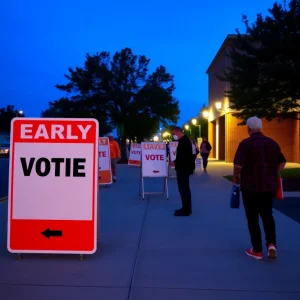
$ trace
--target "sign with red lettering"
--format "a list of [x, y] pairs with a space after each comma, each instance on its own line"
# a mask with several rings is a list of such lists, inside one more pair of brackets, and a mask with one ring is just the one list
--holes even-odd
[[78, 254], [93, 254], [97, 248], [97, 213], [98, 191], [98, 121], [94, 119], [80, 119], [14, 118], [11, 124], [10, 164], [9, 171], [8, 224], [7, 249], [13, 253], [55, 253]]
[[168, 172], [166, 152], [166, 144], [162, 142], [156, 143], [158, 142], [143, 142], [142, 145], [142, 176], [145, 177], [166, 177], [168, 176]]
[[106, 137], [100, 137], [99, 140], [99, 184], [111, 184], [112, 182], [111, 159], [110, 158], [110, 146], [109, 139]]
[[169, 166], [170, 164], [171, 168], [175, 168], [175, 164], [174, 161], [176, 158], [177, 149], [178, 145], [178, 142], [170, 142], [169, 145], [170, 156], [169, 161]]
[[141, 162], [141, 144], [137, 143], [132, 143], [130, 148], [130, 152], [129, 156], [128, 165], [137, 166], [139, 166], [140, 168]]

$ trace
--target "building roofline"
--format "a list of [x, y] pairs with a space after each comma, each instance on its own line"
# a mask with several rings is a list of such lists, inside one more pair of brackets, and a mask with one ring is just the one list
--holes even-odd
[[211, 69], [223, 51], [226, 47], [226, 46], [228, 43], [230, 41], [234, 39], [239, 35], [236, 34], [228, 34], [224, 40], [221, 46], [214, 57], [209, 66], [206, 72], [207, 75]]

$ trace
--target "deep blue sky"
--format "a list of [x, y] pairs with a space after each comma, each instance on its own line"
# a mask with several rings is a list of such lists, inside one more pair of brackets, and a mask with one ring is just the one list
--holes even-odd
[[0, 77], [1, 87], [1, 96], [0, 107], [13, 103], [17, 109], [24, 110], [27, 117], [38, 117], [43, 109], [47, 108], [48, 102], [64, 95], [53, 86], [57, 83], [65, 83], [64, 75], [69, 67], [82, 66], [86, 52], [108, 51], [112, 53], [128, 46], [137, 54], [143, 54], [152, 60], [149, 66], [153, 69], [161, 64], [166, 66], [167, 70], [175, 76], [176, 89], [175, 96], [179, 99], [181, 112], [179, 124], [197, 114], [201, 106], [208, 102], [208, 80], [205, 72], [227, 34], [235, 33], [235, 28], [244, 29], [241, 19], [244, 13], [253, 21], [259, 12], [266, 13], [275, 1], [267, 0], [254, 0], [246, 2], [238, 0], [223, 1], [219, 0], [211, 1], [191, 0], [182, 1], [166, 0], [153, 0], [149, 1], [127, 0], [104, 1], [100, 0], [54, 0], [50, 1], [24, 0], [7, 0], [0, 4], [0, 22], [1, 30], [0, 43], [1, 73]]

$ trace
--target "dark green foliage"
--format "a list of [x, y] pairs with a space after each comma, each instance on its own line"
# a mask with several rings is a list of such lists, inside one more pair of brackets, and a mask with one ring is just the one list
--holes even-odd
[[[148, 66], [151, 61], [144, 56], [140, 56], [134, 55], [129, 47], [118, 52], [117, 51], [111, 59], [109, 52], [103, 52], [92, 55], [87, 54], [84, 67], [78, 67], [74, 70], [69, 67], [69, 74], [65, 76], [69, 82], [64, 85], [56, 85], [57, 88], [67, 93], [68, 97], [50, 103], [50, 107], [47, 111], [43, 112], [43, 116], [47, 116], [54, 111], [58, 116], [62, 110], [60, 107], [63, 106], [63, 110], [66, 117], [75, 116], [87, 117], [92, 116], [103, 122], [100, 125], [100, 131], [105, 132], [112, 126], [122, 128], [123, 137], [137, 138], [138, 140], [142, 140], [151, 136], [158, 130], [160, 123], [165, 124], [169, 122], [177, 122], [179, 113], [178, 102], [172, 95], [175, 88], [173, 76], [169, 74], [163, 66], [158, 67], [152, 74], [148, 74], [149, 72]], [[122, 157], [125, 157], [126, 149], [125, 138], [121, 138]]]
[[230, 83], [230, 90], [225, 91], [225, 95], [230, 99], [230, 108], [237, 111], [234, 115], [245, 120], [249, 117], [254, 115], [265, 118], [269, 121], [276, 118], [281, 119], [295, 117], [293, 113], [300, 109], [300, 86], [299, 82], [300, 66], [300, 0], [293, 0], [289, 2], [288, 6], [275, 3], [269, 11], [269, 15], [265, 17], [258, 13], [255, 24], [250, 25], [246, 16], [243, 16], [243, 20], [246, 27], [246, 34], [241, 34], [237, 30], [237, 38], [233, 40], [232, 45], [228, 54], [231, 61], [231, 66], [225, 71], [224, 76], [216, 76], [222, 80]]
[[0, 131], [7, 132], [11, 131], [10, 130], [11, 120], [16, 117], [24, 117], [24, 115], [23, 113], [19, 113], [19, 111], [15, 109], [13, 105], [7, 105], [7, 107], [5, 108], [0, 108]]

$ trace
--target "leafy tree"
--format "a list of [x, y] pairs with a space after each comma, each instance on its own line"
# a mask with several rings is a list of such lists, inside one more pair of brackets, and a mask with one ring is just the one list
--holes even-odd
[[41, 113], [41, 116], [47, 118], [96, 118], [99, 123], [99, 133], [101, 137], [112, 131], [113, 127], [109, 123], [106, 117], [97, 110], [92, 110], [86, 105], [85, 101], [78, 99], [76, 102], [73, 98], [71, 99], [64, 97], [49, 103], [49, 108]]
[[[178, 102], [172, 95], [175, 88], [173, 76], [169, 74], [163, 66], [158, 67], [152, 74], [148, 74], [149, 72], [148, 66], [151, 61], [144, 56], [138, 56], [132, 53], [132, 49], [126, 48], [116, 52], [112, 58], [108, 52], [97, 53], [93, 55], [87, 54], [84, 67], [78, 67], [74, 70], [69, 67], [69, 74], [65, 75], [68, 81], [66, 85], [56, 85], [57, 88], [69, 94], [68, 100], [74, 103], [80, 102], [86, 109], [90, 113], [99, 115], [107, 120], [108, 124], [121, 128], [121, 149], [123, 161], [127, 161], [126, 150], [126, 141], [125, 137], [136, 137], [140, 140], [150, 137], [158, 128], [158, 123], [177, 122], [179, 113]], [[56, 108], [56, 103], [52, 109]]]
[[9, 132], [12, 119], [16, 117], [24, 117], [24, 116], [23, 112], [16, 110], [14, 106], [12, 105], [7, 105], [7, 107], [1, 108], [0, 109], [0, 131], [7, 132]]
[[[131, 121], [127, 126], [127, 132], [132, 133], [127, 137], [131, 140], [133, 140], [137, 142], [141, 142], [146, 138], [148, 138], [155, 135], [159, 126], [159, 122], [152, 119], [150, 115], [144, 114], [146, 115], [134, 115], [131, 117]], [[147, 136], [144, 136], [146, 132]]]
[[267, 120], [288, 118], [294, 116], [293, 112], [300, 110], [300, 87], [298, 78], [300, 73], [300, 0], [291, 0], [288, 4], [288, 9], [284, 1], [283, 5], [275, 3], [269, 11], [269, 15], [263, 18], [262, 14], [258, 14], [255, 23], [250, 25], [247, 17], [244, 14], [243, 19], [246, 29], [246, 34], [241, 34], [237, 29], [237, 37], [233, 41], [228, 54], [231, 61], [231, 66], [226, 69], [223, 76], [216, 76], [222, 80], [230, 83], [230, 90], [225, 91], [225, 95], [230, 99], [230, 108], [236, 111], [234, 115], [244, 120], [253, 115], [266, 118]]

